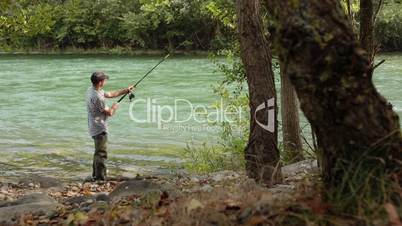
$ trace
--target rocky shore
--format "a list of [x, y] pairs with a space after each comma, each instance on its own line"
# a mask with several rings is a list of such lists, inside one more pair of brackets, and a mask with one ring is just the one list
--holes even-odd
[[0, 225], [168, 225], [259, 225], [284, 219], [278, 217], [285, 213], [283, 209], [286, 203], [294, 203], [301, 193], [305, 199], [307, 194], [311, 194], [311, 200], [305, 203], [313, 203], [317, 195], [308, 190], [314, 189], [313, 177], [318, 172], [315, 161], [307, 160], [298, 163], [283, 167], [282, 171], [284, 176], [283, 183], [270, 188], [257, 184], [253, 180], [249, 179], [241, 172], [225, 171], [204, 175], [188, 175], [178, 174], [155, 176], [136, 176], [132, 178], [112, 178], [102, 183], [77, 181], [63, 182], [55, 178], [32, 175], [28, 178], [23, 178], [15, 182], [0, 182]]

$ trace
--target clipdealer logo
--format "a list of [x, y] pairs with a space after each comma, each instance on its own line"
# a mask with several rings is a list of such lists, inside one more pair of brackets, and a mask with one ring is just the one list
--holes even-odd
[[[131, 120], [137, 123], [155, 123], [158, 129], [164, 129], [163, 125], [169, 123], [184, 124], [188, 122], [196, 122], [204, 125], [214, 123], [226, 122], [230, 123], [241, 120], [248, 115], [248, 111], [240, 106], [228, 105], [224, 105], [223, 99], [221, 99], [219, 104], [213, 107], [209, 106], [193, 104], [192, 102], [186, 99], [174, 99], [173, 105], [163, 105], [158, 103], [157, 99], [145, 98], [147, 99], [136, 99], [130, 104], [129, 111], [129, 115]], [[269, 109], [275, 105], [275, 99], [272, 98], [258, 106], [254, 114], [257, 124], [269, 132], [274, 132], [275, 126], [275, 109]], [[256, 116], [257, 112], [265, 109], [268, 108], [267, 114], [268, 124], [265, 125], [257, 120]], [[146, 115], [136, 113], [136, 109], [145, 109]]]
[[[272, 133], [276, 132], [275, 131], [275, 98], [272, 98], [262, 103], [257, 107], [255, 112], [254, 113], [254, 117], [256, 121], [257, 124], [262, 128]], [[265, 110], [263, 109], [267, 109], [267, 125], [264, 124], [259, 121], [258, 120], [256, 116], [258, 111]]]

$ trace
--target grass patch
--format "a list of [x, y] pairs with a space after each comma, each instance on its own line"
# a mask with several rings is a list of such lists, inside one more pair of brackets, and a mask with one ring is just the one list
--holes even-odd
[[184, 167], [188, 170], [192, 172], [201, 173], [206, 173], [219, 171], [226, 170], [237, 170], [244, 169], [245, 163], [243, 151], [230, 148], [226, 148], [222, 146], [208, 146], [204, 143], [201, 147], [187, 146], [185, 150], [185, 156], [187, 161], [184, 163]]

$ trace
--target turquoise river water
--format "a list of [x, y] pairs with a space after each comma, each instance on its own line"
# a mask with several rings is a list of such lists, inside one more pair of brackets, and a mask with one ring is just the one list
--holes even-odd
[[[37, 173], [43, 174], [84, 176], [89, 175], [93, 146], [92, 140], [87, 133], [87, 118], [85, 98], [86, 89], [90, 86], [90, 74], [96, 70], [103, 70], [111, 77], [105, 87], [106, 91], [126, 87], [129, 82], [135, 81], [158, 61], [158, 57], [105, 56], [99, 55], [0, 55], [0, 155], [0, 177], [14, 176], [18, 174]], [[136, 90], [136, 102], [131, 104], [125, 99], [121, 104], [117, 114], [109, 120], [110, 171], [119, 174], [130, 174], [134, 172], [155, 171], [168, 169], [173, 164], [183, 161], [181, 149], [188, 144], [215, 143], [218, 130], [195, 113], [202, 111], [201, 106], [209, 106], [220, 99], [212, 92], [212, 86], [222, 78], [215, 65], [207, 57], [176, 57], [168, 60], [155, 70]], [[378, 57], [378, 60], [385, 59], [385, 63], [376, 70], [374, 80], [378, 89], [393, 105], [398, 114], [402, 116], [402, 54], [386, 54]]]

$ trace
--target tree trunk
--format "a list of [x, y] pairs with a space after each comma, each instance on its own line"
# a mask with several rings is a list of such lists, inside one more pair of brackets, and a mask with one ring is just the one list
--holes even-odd
[[352, 7], [353, 2], [352, 1], [354, 0], [346, 0], [347, 10], [348, 16], [351, 22], [353, 22], [353, 18]]
[[250, 134], [248, 144], [245, 150], [246, 168], [248, 176], [266, 184], [272, 185], [280, 181], [281, 177], [279, 159], [279, 151], [277, 147], [277, 111], [275, 85], [271, 62], [271, 55], [267, 41], [264, 37], [262, 30], [259, 12], [260, 6], [259, 0], [237, 0], [238, 25], [240, 40], [241, 56], [246, 72], [247, 80], [249, 88], [251, 121], [250, 122]]
[[297, 96], [293, 86], [286, 71], [286, 67], [280, 62], [281, 88], [281, 107], [282, 125], [283, 143], [284, 151], [291, 162], [295, 162], [303, 160], [303, 149], [300, 135], [299, 114], [299, 110]]
[[373, 61], [374, 57], [374, 15], [373, 0], [360, 0], [360, 40], [362, 48], [366, 51], [370, 60]]
[[[392, 106], [378, 93], [372, 82], [370, 73], [372, 69], [370, 60], [357, 41], [349, 22], [340, 5], [339, 0], [267, 0], [270, 11], [279, 24], [275, 34], [280, 60], [287, 64], [287, 72], [296, 90], [302, 110], [316, 132], [319, 149], [322, 150], [322, 172], [324, 181], [328, 188], [335, 188], [343, 184], [342, 180], [350, 173], [358, 175], [357, 179], [371, 179], [370, 170], [378, 169], [382, 172], [394, 176], [395, 181], [402, 183], [402, 139], [398, 115], [392, 110]], [[368, 186], [379, 186], [377, 180], [372, 179]]]

